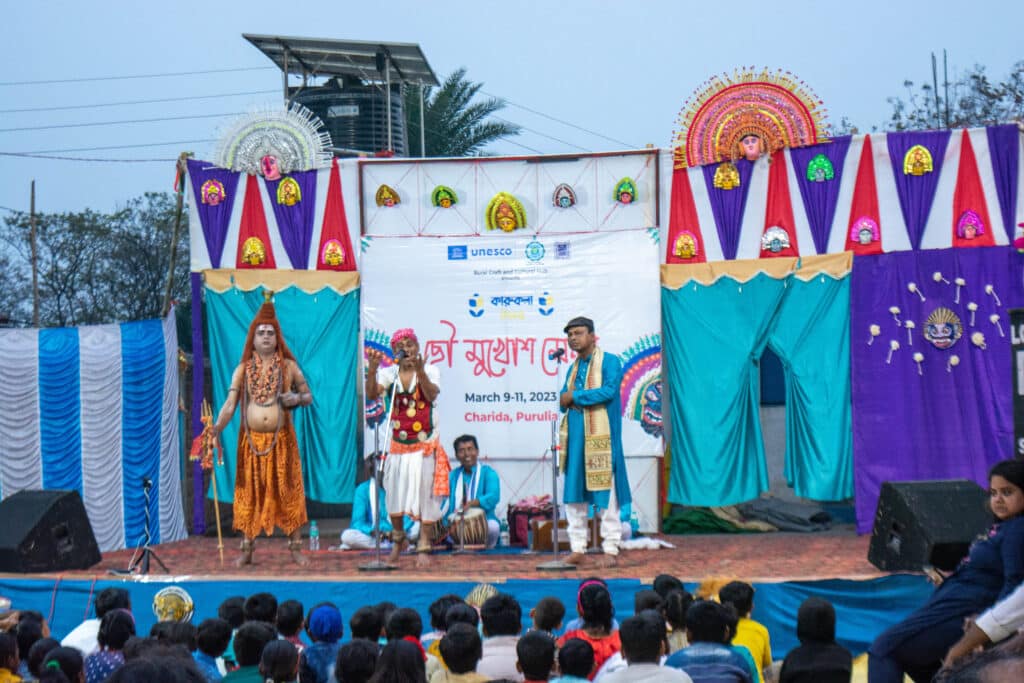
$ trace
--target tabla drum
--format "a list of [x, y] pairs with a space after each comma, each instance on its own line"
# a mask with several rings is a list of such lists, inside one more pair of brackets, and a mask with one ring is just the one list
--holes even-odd
[[456, 513], [451, 517], [452, 522], [449, 532], [452, 539], [456, 545], [463, 544], [468, 547], [474, 547], [485, 548], [488, 540], [488, 525], [485, 512], [480, 508], [469, 508], [464, 514]]

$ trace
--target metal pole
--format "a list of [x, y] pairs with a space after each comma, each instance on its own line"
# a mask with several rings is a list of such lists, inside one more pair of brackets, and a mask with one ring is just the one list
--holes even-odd
[[944, 101], [946, 128], [950, 127], [949, 96], [948, 67], [947, 54], [945, 47], [943, 50], [944, 72]]
[[392, 116], [390, 66], [390, 54], [385, 51], [385, 68], [386, 72], [385, 76], [386, 84], [386, 105], [387, 127], [387, 149], [393, 152], [392, 127]]
[[38, 328], [40, 323], [39, 318], [39, 306], [40, 302], [39, 298], [38, 277], [37, 247], [36, 234], [35, 199], [35, 182], [33, 178], [31, 182], [30, 199], [30, 236], [33, 302], [33, 327]]
[[288, 81], [288, 51], [286, 48], [283, 52], [283, 63], [282, 76], [283, 94], [285, 106], [287, 109], [289, 106]]
[[937, 65], [935, 53], [931, 53], [934, 98], [935, 102], [935, 114], [936, 128], [941, 127], [940, 100], [937, 84]]
[[180, 230], [183, 212], [183, 199], [185, 191], [185, 182], [187, 167], [185, 161], [191, 153], [183, 152], [179, 157], [177, 164], [177, 169], [181, 183], [177, 193], [176, 205], [175, 222], [170, 245], [167, 284], [161, 308], [161, 317], [165, 317], [170, 310], [174, 280], [174, 274]]
[[419, 83], [419, 110], [421, 157], [425, 157], [425, 126], [424, 119], [425, 121], [424, 104], [424, 87], [423, 83]]

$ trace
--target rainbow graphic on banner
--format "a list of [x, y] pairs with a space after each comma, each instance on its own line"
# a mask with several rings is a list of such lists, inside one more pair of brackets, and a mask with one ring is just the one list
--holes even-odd
[[641, 338], [621, 354], [623, 361], [623, 376], [620, 388], [621, 403], [624, 417], [638, 421], [645, 432], [659, 439], [663, 434], [662, 395], [661, 378], [661, 355], [660, 335], [656, 333]]

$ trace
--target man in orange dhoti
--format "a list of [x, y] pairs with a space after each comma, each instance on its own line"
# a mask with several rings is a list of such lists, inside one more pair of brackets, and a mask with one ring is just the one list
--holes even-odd
[[309, 562], [302, 554], [301, 528], [307, 521], [304, 491], [297, 441], [290, 413], [291, 408], [311, 405], [312, 397], [307, 383], [281, 333], [273, 304], [267, 300], [260, 308], [250, 326], [241, 362], [233, 373], [228, 394], [213, 427], [218, 436], [230, 421], [240, 400], [244, 408], [238, 439], [233, 526], [244, 534], [237, 566], [251, 565], [255, 538], [262, 530], [271, 535], [277, 525], [289, 536], [288, 547], [296, 564], [305, 565]]

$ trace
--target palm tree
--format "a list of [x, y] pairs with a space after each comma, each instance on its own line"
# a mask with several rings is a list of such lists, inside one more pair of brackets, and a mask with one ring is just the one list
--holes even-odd
[[[516, 124], [500, 121], [486, 121], [488, 117], [506, 106], [502, 100], [491, 98], [476, 102], [471, 102], [483, 84], [470, 82], [465, 78], [466, 68], [460, 68], [450, 74], [436, 91], [431, 87], [425, 88], [423, 95], [424, 110], [423, 114], [426, 149], [422, 156], [433, 157], [445, 156], [451, 157], [480, 155], [484, 146], [501, 138], [520, 134], [520, 127]], [[408, 88], [404, 97], [410, 155], [424, 152], [420, 148], [420, 94], [416, 88]]]

